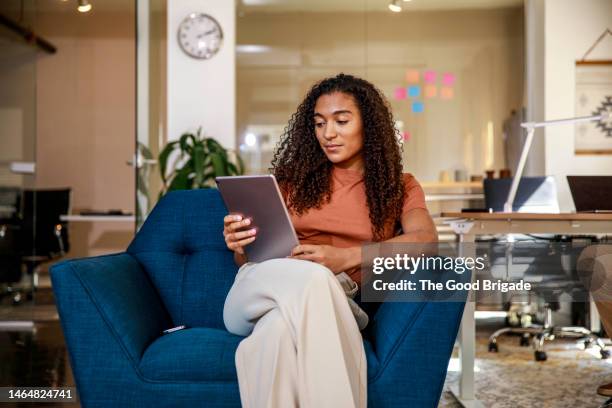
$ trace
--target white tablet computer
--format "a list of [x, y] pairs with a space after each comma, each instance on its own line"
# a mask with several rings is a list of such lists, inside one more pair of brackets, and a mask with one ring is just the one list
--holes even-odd
[[283, 258], [290, 255], [292, 250], [299, 242], [277, 183], [273, 175], [259, 175], [257, 176], [244, 176], [216, 177], [216, 183], [229, 213], [236, 213], [252, 219], [252, 224], [248, 227], [257, 227], [256, 239], [244, 248], [249, 262], [260, 262], [275, 258]]

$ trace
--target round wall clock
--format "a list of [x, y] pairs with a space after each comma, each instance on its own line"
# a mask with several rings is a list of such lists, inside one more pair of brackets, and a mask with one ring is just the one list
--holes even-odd
[[181, 48], [187, 55], [197, 59], [209, 59], [215, 55], [221, 47], [223, 38], [223, 33], [220, 25], [212, 16], [202, 13], [190, 13], [180, 24], [178, 30], [178, 41]]

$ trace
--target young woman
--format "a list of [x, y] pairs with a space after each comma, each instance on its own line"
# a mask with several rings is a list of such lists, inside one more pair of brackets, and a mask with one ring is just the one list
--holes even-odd
[[[388, 103], [380, 91], [367, 81], [350, 75], [340, 74], [315, 84], [291, 118], [272, 161], [272, 170], [280, 186], [300, 242], [289, 258], [249, 263], [243, 248], [256, 239], [256, 229], [249, 228], [250, 220], [231, 214], [224, 218], [224, 236], [228, 248], [234, 252], [236, 263], [241, 266], [225, 302], [224, 321], [228, 331], [247, 337], [240, 343], [235, 357], [242, 405], [246, 407], [365, 407], [367, 402], [366, 362], [361, 334], [343, 287], [360, 284], [361, 244], [370, 241], [431, 242], [438, 240], [435, 227], [425, 206], [423, 190], [413, 176], [402, 173], [399, 139]], [[399, 225], [402, 232], [396, 236]]]

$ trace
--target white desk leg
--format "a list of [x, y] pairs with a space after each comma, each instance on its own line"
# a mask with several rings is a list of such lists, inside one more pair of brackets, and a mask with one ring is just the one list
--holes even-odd
[[601, 329], [601, 325], [600, 316], [596, 305], [592, 297], [593, 296], [589, 296], [590, 301], [589, 310], [590, 322], [589, 329], [594, 332], [599, 332]]
[[[459, 353], [461, 368], [458, 390], [453, 390], [456, 397], [464, 407], [482, 407], [481, 403], [475, 399], [475, 377], [474, 373], [475, 357], [475, 301], [468, 300], [466, 303], [459, 331], [458, 339], [460, 348]], [[460, 248], [460, 256], [467, 257], [475, 257], [474, 235], [470, 234], [460, 234], [460, 243], [468, 243], [467, 248], [462, 245]]]
[[460, 345], [459, 356], [461, 364], [461, 372], [459, 382], [459, 393], [458, 398], [462, 403], [475, 399], [475, 389], [474, 385], [475, 379], [474, 369], [475, 361], [475, 303], [469, 300], [465, 306], [464, 312], [459, 331], [459, 341]]

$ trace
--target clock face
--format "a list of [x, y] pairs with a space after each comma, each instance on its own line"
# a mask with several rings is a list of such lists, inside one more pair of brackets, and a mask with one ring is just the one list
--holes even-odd
[[208, 59], [215, 55], [221, 47], [223, 38], [222, 30], [218, 22], [212, 17], [206, 14], [200, 13], [192, 13], [181, 22], [178, 32], [178, 42], [185, 53], [192, 57], [199, 59]]

